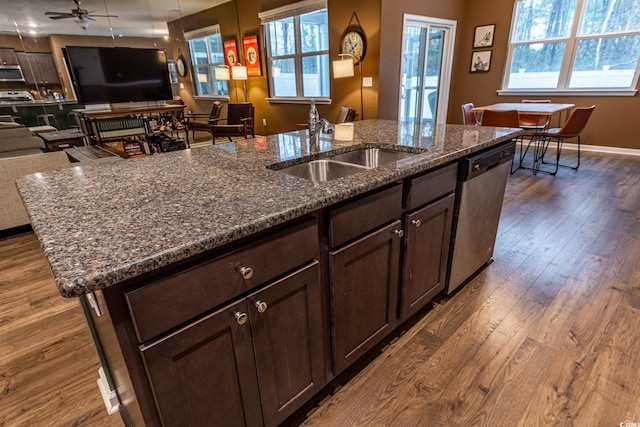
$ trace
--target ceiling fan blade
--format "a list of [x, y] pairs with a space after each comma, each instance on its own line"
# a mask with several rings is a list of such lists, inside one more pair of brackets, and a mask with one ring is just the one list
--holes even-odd
[[45, 16], [55, 15], [66, 16], [75, 16], [71, 13], [65, 12], [59, 12], [49, 11], [44, 13]]
[[49, 16], [50, 19], [56, 20], [63, 19], [73, 18], [76, 17], [72, 14], [67, 14], [65, 15]]
[[91, 17], [92, 16], [86, 15], [85, 15], [81, 18], [83, 19], [92, 20], [90, 21], [94, 21], [96, 20]]
[[89, 16], [96, 17], [106, 17], [113, 18], [117, 18], [120, 16], [114, 15], [104, 15], [96, 14], [92, 14]]

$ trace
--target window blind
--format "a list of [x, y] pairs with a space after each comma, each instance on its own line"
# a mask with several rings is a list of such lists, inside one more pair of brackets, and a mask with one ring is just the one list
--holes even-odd
[[185, 40], [189, 40], [202, 38], [217, 34], [220, 34], [220, 24], [215, 25], [187, 32], [184, 33]]
[[267, 23], [290, 17], [307, 13], [327, 8], [328, 0], [305, 0], [267, 11], [261, 12], [258, 15], [263, 25]]

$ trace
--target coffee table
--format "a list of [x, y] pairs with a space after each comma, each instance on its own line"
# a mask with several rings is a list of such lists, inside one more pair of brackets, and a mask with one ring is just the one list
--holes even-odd
[[42, 133], [38, 135], [45, 143], [47, 151], [61, 151], [66, 148], [74, 146], [84, 146], [84, 141], [85, 135], [77, 129], [70, 129], [68, 130], [62, 130]]
[[65, 148], [64, 150], [71, 162], [93, 162], [100, 161], [100, 162], [112, 160], [119, 160], [122, 158], [115, 154], [98, 146], [82, 146], [80, 147], [75, 147]]

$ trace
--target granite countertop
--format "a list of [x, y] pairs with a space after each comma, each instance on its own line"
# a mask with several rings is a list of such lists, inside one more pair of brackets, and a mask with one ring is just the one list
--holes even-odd
[[[424, 126], [385, 120], [367, 120], [354, 123], [353, 141], [340, 141], [324, 134], [317, 144], [310, 144], [306, 130], [155, 155], [119, 162], [70, 168], [58, 171], [26, 176], [18, 180], [18, 186], [60, 292], [64, 297], [72, 297], [109, 286], [285, 222], [408, 176], [445, 164], [519, 135], [521, 131], [515, 129], [448, 125]], [[359, 145], [394, 148], [419, 154], [397, 162], [324, 183], [316, 183], [270, 169], [324, 156], [329, 152], [348, 151]]]

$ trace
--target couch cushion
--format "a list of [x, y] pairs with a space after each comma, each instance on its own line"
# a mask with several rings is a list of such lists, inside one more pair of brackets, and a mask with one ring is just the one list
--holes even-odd
[[21, 150], [40, 149], [46, 148], [43, 140], [37, 137], [29, 136], [25, 137], [4, 138], [4, 132], [0, 132], [0, 152], [8, 152]]
[[47, 125], [43, 125], [41, 126], [37, 126], [29, 127], [28, 129], [32, 134], [37, 136], [38, 135], [42, 133], [49, 132], [54, 132], [58, 130], [58, 129], [52, 126]]
[[29, 223], [29, 218], [17, 188], [16, 179], [22, 176], [39, 172], [46, 172], [69, 167], [70, 163], [65, 152], [59, 150], [58, 152], [42, 153], [24, 156], [0, 159], [0, 201], [0, 230], [24, 225]]
[[33, 148], [35, 149], [26, 149], [22, 150], [8, 151], [4, 152], [0, 151], [0, 158], [7, 158], [24, 156], [37, 154], [41, 154], [44, 152], [40, 149], [39, 149]]

